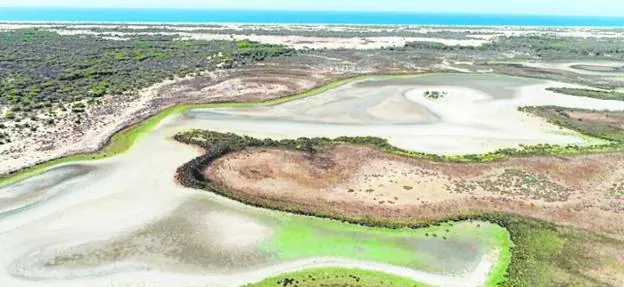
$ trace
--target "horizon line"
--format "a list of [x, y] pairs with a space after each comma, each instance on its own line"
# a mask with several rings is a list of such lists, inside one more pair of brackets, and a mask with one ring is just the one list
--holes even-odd
[[335, 10], [327, 9], [328, 10], [320, 9], [309, 10], [297, 9], [259, 9], [213, 8], [171, 7], [104, 7], [83, 7], [53, 6], [0, 6], [0, 9], [58, 9], [81, 10], [119, 9], [120, 10], [169, 10], [192, 11], [243, 11], [247, 12], [251, 11], [274, 12], [298, 12], [321, 13], [341, 13], [390, 14], [429, 14], [452, 15], [473, 15], [496, 16], [531, 16], [554, 17], [572, 17], [595, 18], [624, 18], [624, 15], [617, 16], [615, 15], [598, 15], [564, 14], [519, 13], [509, 13], [475, 12], [447, 12], [425, 11], [408, 11], [386, 10], [375, 11], [365, 10], [343, 10], [339, 9]]

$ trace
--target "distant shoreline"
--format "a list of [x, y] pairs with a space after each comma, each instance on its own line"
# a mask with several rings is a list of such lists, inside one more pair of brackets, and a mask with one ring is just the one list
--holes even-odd
[[0, 18], [0, 25], [4, 24], [27, 25], [116, 25], [147, 26], [155, 26], [159, 25], [168, 26], [191, 26], [196, 27], [213, 25], [226, 26], [280, 26], [284, 27], [293, 26], [303, 26], [350, 27], [364, 27], [368, 26], [375, 27], [390, 27], [394, 26], [407, 27], [430, 28], [461, 28], [484, 29], [492, 28], [501, 29], [509, 28], [530, 30], [531, 29], [573, 29], [577, 30], [590, 29], [603, 29], [624, 30], [624, 24], [620, 26], [552, 26], [541, 25], [536, 26], [520, 25], [462, 25], [440, 24], [372, 24], [350, 23], [273, 23], [259, 22], [255, 23], [249, 22], [150, 22], [112, 21], [108, 22], [96, 21], [60, 21], [34, 20], [30, 21], [22, 20], [4, 20]]
[[7, 23], [73, 23], [108, 24], [165, 24], [172, 25], [205, 24], [294, 25], [322, 25], [389, 26], [400, 25], [419, 26], [496, 27], [554, 27], [595, 28], [624, 28], [624, 17], [602, 16], [527, 15], [434, 13], [378, 12], [380, 13], [364, 12], [313, 11], [281, 11], [265, 10], [261, 11], [237, 10], [148, 9], [128, 8], [24, 8], [0, 7], [0, 22]]

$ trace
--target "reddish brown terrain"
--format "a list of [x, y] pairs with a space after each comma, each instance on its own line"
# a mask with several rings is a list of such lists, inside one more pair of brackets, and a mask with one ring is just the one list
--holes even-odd
[[624, 226], [618, 223], [624, 207], [624, 195], [620, 189], [624, 180], [624, 154], [618, 153], [564, 157], [558, 156], [519, 158], [489, 163], [441, 163], [390, 155], [372, 148], [346, 145], [327, 148], [312, 155], [300, 152], [275, 149], [250, 149], [229, 154], [217, 160], [204, 171], [207, 178], [228, 189], [243, 198], [258, 198], [300, 208], [305, 210], [359, 217], [371, 215], [404, 219], [430, 220], [479, 212], [507, 212], [579, 227], [624, 239]]

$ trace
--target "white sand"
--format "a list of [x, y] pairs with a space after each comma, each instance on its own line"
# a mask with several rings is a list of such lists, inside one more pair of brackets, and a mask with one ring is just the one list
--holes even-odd
[[432, 42], [452, 46], [479, 46], [489, 42], [489, 40], [479, 39], [447, 39], [427, 37], [398, 37], [394, 36], [384, 37], [317, 37], [290, 35], [257, 35], [253, 34], [243, 35], [216, 34], [192, 32], [160, 32], [156, 33], [139, 31], [130, 33], [122, 32], [107, 32], [109, 31], [96, 32], [88, 30], [76, 30], [52, 29], [51, 30], [61, 35], [96, 35], [105, 37], [109, 39], [120, 39], [122, 40], [134, 35], [156, 35], [175, 36], [181, 39], [206, 40], [247, 40], [270, 44], [275, 44], [288, 46], [297, 49], [378, 49], [384, 47], [402, 47], [408, 42]]
[[[263, 43], [284, 45], [299, 49], [377, 49], [383, 47], [402, 47], [408, 42], [431, 42], [454, 46], [479, 46], [492, 41], [501, 36], [520, 36], [540, 34], [554, 34], [562, 37], [593, 38], [624, 38], [624, 32], [620, 30], [611, 30], [584, 28], [564, 28], [501, 27], [473, 28], [459, 27], [404, 25], [361, 26], [357, 25], [299, 25], [277, 24], [213, 24], [209, 26], [200, 24], [185, 26], [166, 24], [143, 23], [119, 24], [98, 24], [82, 25], [43, 23], [2, 23], [0, 27], [0, 31], [24, 28], [40, 28], [66, 35], [97, 35], [107, 39], [116, 40], [124, 40], [133, 35], [161, 35], [176, 36], [183, 39], [219, 40], [246, 39]], [[327, 37], [295, 36], [300, 31], [346, 31], [355, 32], [363, 30], [379, 33], [401, 31], [414, 33], [410, 37], [388, 36], [342, 37]], [[221, 34], [224, 30], [247, 31], [280, 30], [287, 35], [258, 35], [251, 32], [245, 35], [235, 35]], [[426, 34], [439, 32], [466, 33], [466, 39], [451, 39], [431, 37]], [[93, 31], [94, 28], [115, 28], [122, 27], [132, 30], [130, 32], [100, 31]], [[171, 31], [157, 33], [145, 32], [149, 29], [166, 29]], [[477, 30], [478, 34], [469, 34]], [[417, 36], [422, 33], [422, 37]]]
[[232, 250], [250, 248], [270, 238], [273, 234], [273, 230], [270, 228], [257, 222], [243, 218], [236, 214], [232, 214], [225, 212], [214, 212], [207, 214], [204, 218], [204, 231], [208, 237], [215, 238], [221, 248]]

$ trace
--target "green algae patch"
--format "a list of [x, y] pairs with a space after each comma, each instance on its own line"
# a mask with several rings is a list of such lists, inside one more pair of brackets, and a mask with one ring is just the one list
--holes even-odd
[[[388, 228], [368, 227], [334, 221], [303, 217], [305, 218], [285, 218], [271, 240], [261, 246], [262, 250], [273, 255], [280, 261], [287, 261], [313, 257], [324, 257], [341, 258], [375, 262], [441, 274], [455, 274], [460, 275], [468, 268], [476, 266], [483, 256], [498, 255], [492, 259], [495, 267], [489, 274], [495, 277], [487, 281], [498, 282], [504, 281], [504, 273], [509, 263], [511, 241], [505, 229], [495, 224], [480, 221], [450, 222], [428, 227], [414, 229], [410, 228], [392, 229]], [[452, 252], [456, 247], [467, 252], [460, 251]]]
[[513, 242], [511, 240], [509, 232], [504, 228], [498, 226], [498, 228], [489, 232], [490, 235], [489, 240], [498, 246], [499, 251], [498, 251], [496, 260], [488, 275], [488, 277], [485, 286], [490, 287], [494, 287], [499, 286], [507, 281], [507, 271], [511, 263]]
[[273, 287], [292, 286], [307, 287], [330, 286], [395, 286], [418, 287], [431, 287], [433, 286], [413, 281], [412, 279], [384, 273], [359, 269], [335, 268], [318, 268], [289, 273], [265, 279], [259, 282], [245, 285], [244, 287]]

